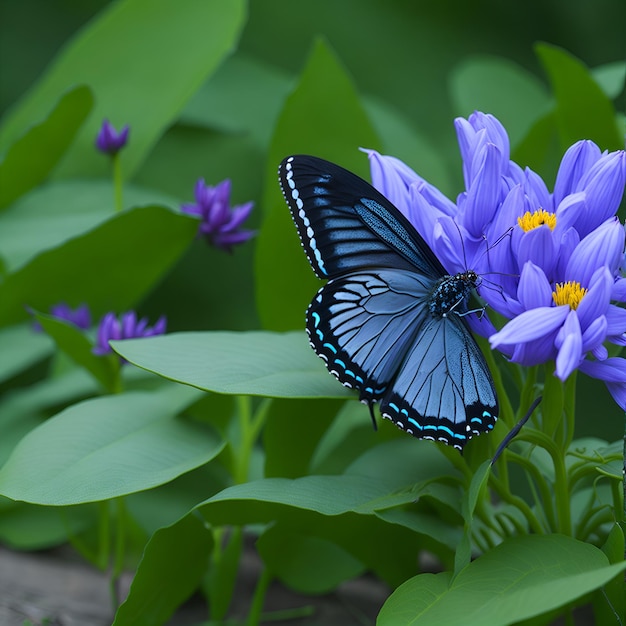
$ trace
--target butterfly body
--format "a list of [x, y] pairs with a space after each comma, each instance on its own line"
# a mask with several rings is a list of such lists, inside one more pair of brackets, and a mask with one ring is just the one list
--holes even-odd
[[490, 373], [483, 356], [470, 333], [465, 319], [468, 300], [480, 277], [471, 270], [450, 276], [416, 230], [394, 206], [364, 180], [336, 165], [315, 157], [293, 156], [283, 160], [279, 170], [280, 182], [310, 264], [318, 277], [329, 280], [315, 296], [306, 313], [306, 327], [312, 347], [324, 361], [328, 370], [344, 385], [358, 390], [361, 401], [368, 404], [379, 403], [382, 416], [417, 437], [442, 441], [461, 450], [470, 438], [493, 428], [497, 414], [497, 401]]

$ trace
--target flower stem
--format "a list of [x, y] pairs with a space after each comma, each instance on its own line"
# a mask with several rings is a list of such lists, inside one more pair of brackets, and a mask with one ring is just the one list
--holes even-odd
[[122, 198], [123, 184], [121, 164], [119, 152], [112, 156], [113, 175], [114, 195], [114, 206], [116, 212], [121, 212], [123, 205]]

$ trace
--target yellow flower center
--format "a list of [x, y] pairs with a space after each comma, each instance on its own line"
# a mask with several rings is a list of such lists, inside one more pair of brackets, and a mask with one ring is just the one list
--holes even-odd
[[527, 232], [542, 225], [547, 225], [552, 230], [554, 230], [556, 223], [556, 214], [547, 212], [543, 209], [539, 209], [532, 213], [528, 211], [521, 217], [518, 218], [518, 223], [524, 232]]
[[556, 283], [555, 290], [552, 294], [552, 296], [556, 306], [569, 305], [572, 310], [576, 310], [582, 299], [587, 292], [587, 289], [581, 287], [580, 283], [572, 281], [561, 283]]

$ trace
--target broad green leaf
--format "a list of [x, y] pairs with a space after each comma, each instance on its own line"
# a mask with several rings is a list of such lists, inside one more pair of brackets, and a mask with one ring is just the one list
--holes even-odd
[[[42, 251], [58, 246], [68, 240], [83, 234], [114, 216], [112, 182], [100, 180], [73, 180], [48, 183], [25, 195], [0, 214], [0, 249], [9, 272], [13, 272]], [[123, 204], [128, 207], [153, 204], [174, 207], [178, 206], [178, 201], [160, 192], [127, 184], [124, 189]]]
[[344, 472], [348, 466], [364, 453], [375, 446], [391, 439], [401, 438], [405, 436], [397, 427], [387, 420], [377, 419], [377, 428], [373, 428], [368, 409], [362, 403], [345, 403], [321, 438], [311, 459], [309, 473], [316, 474], [336, 474]]
[[593, 546], [562, 535], [537, 536], [533, 535], [508, 539], [464, 568], [453, 581], [448, 573], [435, 575], [425, 574], [414, 577], [399, 587], [390, 597], [382, 608], [377, 621], [378, 626], [427, 625], [503, 626], [516, 623], [566, 605], [605, 584], [626, 567], [626, 562], [610, 565], [605, 555]]
[[586, 139], [594, 140], [602, 149], [614, 150], [623, 148], [624, 140], [619, 131], [613, 106], [591, 74], [588, 68], [579, 60], [560, 48], [544, 43], [536, 44], [536, 52], [548, 75], [556, 101], [556, 120], [563, 151], [577, 140]]
[[148, 206], [125, 211], [87, 232], [40, 254], [9, 276], [0, 286], [0, 326], [18, 322], [27, 316], [25, 304], [39, 310], [48, 310], [51, 305], [64, 301], [73, 306], [87, 302], [95, 316], [112, 309], [122, 311], [133, 305], [163, 274], [179, 257], [197, 232], [197, 220], [158, 206]]
[[10, 507], [0, 511], [0, 540], [5, 545], [17, 550], [41, 550], [67, 543], [69, 539], [87, 528], [95, 525], [97, 520], [97, 510], [94, 505], [83, 505], [61, 508], [40, 506], [23, 503], [16, 503], [12, 502]]
[[[293, 79], [280, 68], [257, 59], [238, 52], [224, 62], [211, 78], [198, 90], [187, 104], [179, 117], [179, 123], [203, 126], [234, 134], [248, 133], [258, 147], [266, 149], [283, 102], [293, 86]], [[254, 94], [254, 107], [250, 107], [250, 94]]]
[[[441, 153], [441, 147], [431, 144], [414, 124], [415, 120], [409, 119], [400, 111], [385, 101], [371, 96], [363, 97], [364, 107], [376, 131], [382, 142], [384, 153], [391, 155], [403, 161], [426, 180], [451, 197], [455, 197], [455, 191], [447, 165]], [[371, 178], [366, 175], [366, 181]]]
[[78, 33], [62, 50], [39, 81], [8, 116], [0, 131], [0, 144], [7, 145], [23, 132], [33, 120], [43, 117], [47, 106], [72, 85], [85, 83], [90, 86], [97, 98], [95, 110], [61, 165], [59, 174], [65, 177], [106, 172], [109, 165], [108, 159], [96, 151], [93, 144], [103, 118], [109, 118], [118, 128], [125, 124], [131, 125], [130, 141], [122, 154], [125, 172], [130, 175], [142, 161], [162, 133], [176, 117], [187, 101], [235, 45], [245, 18], [245, 3], [241, 0], [224, 3], [217, 0], [190, 0], [182, 5], [165, 0], [127, 0], [110, 4]]
[[393, 485], [375, 479], [355, 476], [309, 476], [292, 480], [275, 478], [256, 481], [228, 488], [197, 507], [210, 523], [215, 525], [283, 522], [299, 532], [326, 539], [342, 547], [391, 585], [398, 585], [414, 572], [417, 552], [420, 548], [420, 536], [401, 526], [389, 524], [373, 515], [361, 513], [361, 506], [366, 512], [372, 499], [381, 497], [393, 489]]
[[88, 400], [71, 406], [32, 431], [21, 440], [0, 472], [0, 493], [11, 499], [55, 506], [99, 501], [151, 488], [164, 483], [211, 460], [224, 446], [208, 428], [175, 416], [198, 397], [199, 393], [186, 387], [169, 386], [157, 392], [131, 392]]
[[[603, 587], [600, 593], [596, 593], [594, 599], [594, 611], [597, 624], [610, 624], [615, 619], [615, 615], [626, 615], [626, 589], [624, 583], [624, 577], [621, 573]], [[610, 563], [619, 563], [624, 561], [625, 549], [625, 540], [624, 533], [620, 525], [616, 523], [612, 527], [602, 548]]]
[[[338, 401], [328, 400], [313, 402], [309, 399], [299, 400], [275, 400], [269, 409], [266, 422], [263, 429], [263, 445], [266, 455], [264, 476], [268, 477], [277, 476], [293, 478], [307, 474], [311, 457], [316, 446], [335, 416], [342, 403]], [[356, 405], [350, 401], [349, 405]], [[289, 454], [284, 453], [289, 449]]]
[[320, 361], [311, 350], [303, 332], [277, 333], [260, 331], [240, 332], [197, 332], [175, 333], [157, 337], [111, 343], [115, 351], [132, 363], [167, 378], [205, 390], [229, 394], [292, 398], [340, 398], [349, 397], [349, 392], [327, 373]]
[[43, 181], [59, 161], [70, 145], [93, 105], [93, 96], [89, 88], [83, 85], [69, 91], [61, 97], [55, 107], [44, 121], [33, 126], [9, 148], [0, 165], [0, 208], [4, 207]]
[[361, 146], [379, 149], [380, 143], [360, 103], [353, 83], [330, 48], [322, 41], [318, 41], [312, 51], [297, 86], [287, 100], [279, 118], [268, 156], [263, 199], [264, 219], [256, 250], [256, 286], [257, 306], [263, 326], [272, 330], [288, 330], [304, 327], [304, 311], [320, 285], [310, 268], [299, 243], [297, 234], [277, 181], [277, 167], [285, 156], [300, 153], [316, 155], [338, 163], [366, 177], [368, 169], [368, 158], [357, 149]]
[[7, 380], [37, 363], [51, 354], [53, 348], [53, 344], [48, 336], [43, 333], [35, 331], [32, 325], [27, 323], [0, 329], [0, 366], [0, 383]]
[[476, 110], [495, 115], [505, 127], [512, 146], [516, 146], [540, 116], [545, 115], [554, 105], [542, 83], [532, 74], [517, 64], [507, 59], [480, 55], [467, 58], [458, 65], [449, 77], [450, 89], [456, 113], [466, 117]]
[[66, 354], [78, 365], [90, 372], [107, 391], [112, 392], [116, 391], [119, 374], [119, 366], [117, 362], [105, 357], [95, 355], [92, 351], [93, 345], [84, 332], [72, 324], [49, 315], [38, 313], [36, 317], [43, 329], [55, 342], [58, 348]]
[[517, 145], [512, 153], [512, 158], [523, 167], [529, 167], [542, 176], [547, 183], [549, 188], [553, 188], [553, 186], [560, 161], [563, 154], [563, 150], [560, 145], [556, 117], [556, 111], [552, 111], [537, 120], [528, 131], [526, 135]]
[[328, 593], [335, 589], [340, 583], [355, 577], [363, 573], [364, 565], [336, 544], [320, 538], [307, 536], [291, 530], [277, 523], [265, 531], [257, 541], [256, 546], [265, 565], [273, 575], [280, 579], [286, 586], [302, 593], [315, 594]]
[[624, 89], [626, 81], [626, 62], [622, 61], [617, 61], [612, 63], [608, 63], [594, 68], [591, 71], [592, 76], [609, 98], [614, 99], [618, 97]]
[[127, 598], [117, 611], [113, 626], [152, 626], [165, 623], [175, 611], [198, 587], [205, 572], [213, 545], [213, 536], [211, 531], [198, 516], [190, 513], [172, 525], [157, 531], [147, 545], [133, 581]]

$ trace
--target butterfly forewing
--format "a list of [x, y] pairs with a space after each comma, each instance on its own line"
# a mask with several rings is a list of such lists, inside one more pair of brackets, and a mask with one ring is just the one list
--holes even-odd
[[329, 278], [370, 267], [382, 267], [413, 270], [418, 268], [422, 274], [436, 278], [446, 271], [405, 217], [383, 196], [364, 180], [332, 163], [312, 157], [302, 155], [285, 158], [279, 167], [279, 181], [310, 263], [319, 278]]
[[330, 279], [318, 292], [307, 311], [306, 327], [313, 348], [340, 382], [359, 391], [361, 399], [369, 404], [380, 402], [382, 415], [417, 437], [435, 439], [461, 449], [471, 437], [493, 428], [497, 415], [497, 399], [489, 369], [465, 321], [467, 299], [478, 277], [470, 271], [450, 277], [425, 242], [406, 218], [366, 181], [336, 165], [311, 156], [291, 156], [282, 161], [279, 170], [279, 179], [307, 256], [317, 277]]

